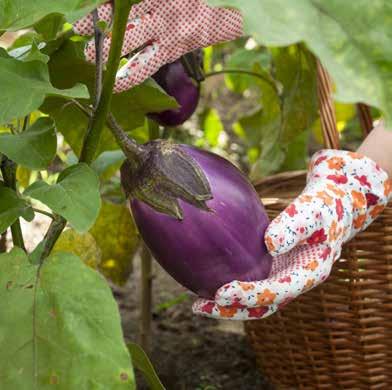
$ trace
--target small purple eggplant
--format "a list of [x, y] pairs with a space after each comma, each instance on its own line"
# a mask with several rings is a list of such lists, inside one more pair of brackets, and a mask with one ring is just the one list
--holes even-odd
[[156, 74], [151, 77], [164, 89], [166, 93], [176, 99], [180, 107], [176, 109], [167, 110], [159, 113], [150, 113], [148, 116], [162, 126], [173, 127], [181, 125], [187, 120], [188, 120], [195, 111], [198, 105], [200, 96], [200, 87], [199, 83], [192, 79], [188, 74], [180, 59], [170, 64], [164, 65]]
[[[264, 234], [269, 223], [269, 219], [257, 193], [246, 177], [231, 163], [218, 155], [187, 145], [174, 145], [173, 150], [193, 165], [200, 168], [207, 182], [205, 187], [201, 184], [200, 199], [192, 204], [178, 192], [174, 203], [178, 209], [170, 215], [162, 210], [174, 200], [169, 196], [161, 196], [165, 191], [165, 186], [159, 185], [154, 186], [159, 194], [158, 204], [165, 206], [155, 207], [154, 201], [142, 201], [139, 195], [151, 194], [153, 180], [146, 179], [146, 171], [155, 173], [159, 169], [171, 166], [164, 161], [155, 165], [155, 169], [139, 168], [140, 175], [138, 180], [133, 166], [127, 161], [121, 168], [121, 180], [127, 195], [131, 193], [130, 206], [141, 236], [158, 262], [175, 280], [201, 297], [212, 298], [219, 287], [234, 280], [249, 281], [266, 279], [271, 271], [272, 259], [264, 243]], [[187, 174], [178, 159], [175, 165], [175, 171], [182, 182], [191, 187], [192, 180], [186, 180]], [[158, 147], [166, 152], [161, 155], [167, 157], [170, 146]], [[145, 186], [145, 192], [136, 189]]]

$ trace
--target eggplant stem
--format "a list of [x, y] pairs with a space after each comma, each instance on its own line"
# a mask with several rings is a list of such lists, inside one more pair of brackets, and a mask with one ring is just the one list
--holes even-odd
[[[16, 176], [17, 164], [5, 156], [0, 155], [0, 168], [5, 186], [15, 191], [16, 191]], [[14, 245], [19, 247], [23, 250], [26, 251], [22, 232], [19, 218], [17, 218], [15, 222], [11, 225], [11, 232], [13, 243]]]
[[140, 344], [144, 351], [148, 352], [150, 348], [151, 334], [152, 303], [152, 283], [153, 278], [152, 271], [152, 255], [147, 247], [143, 242], [142, 246], [141, 259], [141, 292], [140, 315], [140, 328], [139, 332]]
[[[112, 38], [112, 44], [110, 50], [106, 74], [103, 82], [102, 93], [95, 91], [95, 100], [99, 100], [90, 122], [85, 136], [79, 161], [90, 165], [94, 160], [101, 136], [109, 111], [112, 98], [114, 84], [121, 56], [121, 51], [129, 12], [134, 1], [124, 0], [116, 0], [114, 10]], [[41, 262], [49, 255], [61, 233], [65, 227], [67, 223], [66, 219], [56, 214], [44, 238], [44, 248], [40, 258]]]
[[109, 111], [112, 98], [116, 75], [120, 61], [124, 35], [128, 18], [132, 3], [127, 0], [116, 0], [114, 10], [114, 16], [111, 46], [102, 92], [99, 102], [86, 134], [82, 150], [80, 157], [80, 161], [89, 164], [94, 160], [101, 136]]

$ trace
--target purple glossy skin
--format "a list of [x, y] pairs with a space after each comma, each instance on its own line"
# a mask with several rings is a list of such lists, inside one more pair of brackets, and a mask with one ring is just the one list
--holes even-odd
[[175, 98], [180, 106], [178, 109], [169, 110], [158, 113], [153, 113], [149, 114], [149, 117], [161, 125], [172, 127], [180, 125], [190, 118], [190, 117], [195, 111], [199, 101], [200, 93], [200, 89], [194, 80], [189, 77], [180, 60], [176, 61], [176, 62], [163, 66], [153, 77], [156, 82], [164, 89], [166, 93]]
[[185, 218], [181, 221], [156, 211], [141, 201], [135, 200], [131, 201], [131, 206], [136, 223], [145, 242], [152, 252], [155, 258], [168, 273], [181, 284], [201, 297], [213, 298], [217, 289], [223, 285], [234, 280], [247, 281], [262, 280], [269, 276], [273, 258], [268, 254], [264, 241], [264, 233], [270, 221], [256, 192], [245, 176], [230, 162], [212, 153], [188, 146], [181, 145], [201, 166], [210, 184], [214, 198], [206, 203], [214, 212], [204, 211], [180, 200]]

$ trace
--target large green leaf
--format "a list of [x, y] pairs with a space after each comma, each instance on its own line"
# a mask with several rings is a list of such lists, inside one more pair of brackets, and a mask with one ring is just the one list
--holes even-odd
[[23, 133], [13, 134], [0, 134], [0, 151], [12, 160], [19, 164], [31, 169], [40, 170], [45, 169], [56, 155], [57, 141], [54, 127], [54, 123], [52, 119], [45, 117], [39, 119]]
[[9, 30], [14, 31], [29, 26], [38, 21], [48, 14], [56, 13], [65, 15], [69, 21], [73, 21], [87, 13], [98, 5], [105, 0], [36, 0], [32, 1], [28, 0], [2, 0], [0, 3], [0, 30]]
[[[145, 116], [148, 112], [158, 112], [168, 109], [178, 107], [177, 101], [166, 94], [153, 80], [149, 80], [141, 85], [135, 87], [130, 90], [113, 96], [111, 110], [119, 123], [127, 132], [144, 126]], [[93, 92], [95, 70], [93, 65], [85, 61], [83, 52], [84, 42], [66, 41], [52, 56], [49, 65], [51, 80], [57, 88], [68, 88], [76, 83], [82, 83], [88, 86], [89, 90]], [[84, 113], [73, 105], [66, 105], [67, 101], [61, 98], [48, 98], [40, 109], [55, 118], [57, 129], [61, 132], [76, 154], [80, 153], [83, 137], [87, 127], [88, 121]], [[105, 128], [102, 135], [98, 154], [106, 150], [112, 150], [118, 147], [109, 129]], [[90, 101], [82, 100], [81, 104], [88, 105]]]
[[0, 96], [0, 124], [8, 122], [15, 118], [21, 117], [26, 115], [38, 108], [43, 102], [46, 95], [57, 95], [69, 97], [88, 98], [88, 92], [85, 86], [78, 84], [69, 89], [61, 90], [54, 87], [50, 83], [47, 65], [39, 61], [23, 62], [10, 57], [5, 57], [4, 52], [0, 57], [0, 86], [2, 93]]
[[26, 220], [31, 221], [34, 217], [34, 213], [30, 205], [26, 201], [22, 199], [17, 196], [16, 192], [9, 188], [5, 187], [1, 181], [0, 184], [0, 234], [2, 233], [20, 217], [23, 216]]
[[42, 390], [55, 388], [61, 390], [102, 389], [118, 390], [135, 388], [134, 376], [130, 357], [123, 339], [121, 328], [120, 317], [116, 303], [108, 286], [99, 274], [85, 265], [79, 258], [71, 254], [59, 253], [48, 258], [41, 267], [31, 264], [22, 250], [15, 250], [0, 256], [0, 310], [1, 314], [0, 329], [0, 362], [0, 381], [2, 390], [14, 390], [19, 389]]
[[336, 98], [342, 102], [362, 102], [381, 108], [388, 121], [392, 123], [392, 30], [391, 26], [392, 14], [392, 2], [383, 0], [360, 0], [354, 1], [332, 0], [247, 0], [207, 0], [214, 5], [227, 5], [239, 8], [244, 15], [246, 32], [253, 35], [259, 43], [270, 46], [285, 45], [303, 41], [327, 68], [337, 85]]
[[38, 200], [47, 205], [51, 210], [67, 219], [77, 232], [82, 233], [87, 231], [93, 224], [99, 213], [101, 203], [99, 189], [99, 181], [96, 173], [87, 164], [82, 163], [72, 166], [63, 171], [60, 175], [56, 184], [50, 185], [43, 181], [38, 181], [34, 183], [25, 190], [24, 195]]

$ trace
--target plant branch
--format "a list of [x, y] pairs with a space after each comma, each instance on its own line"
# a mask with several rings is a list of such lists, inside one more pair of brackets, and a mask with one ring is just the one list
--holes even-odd
[[43, 210], [35, 208], [33, 208], [33, 211], [40, 214], [50, 217], [52, 219], [54, 219], [54, 215], [49, 212], [47, 212]]
[[[141, 155], [144, 151], [144, 146], [140, 145], [132, 138], [128, 136], [118, 123], [112, 113], [109, 113], [106, 122], [107, 127], [110, 129], [117, 142], [131, 163], [134, 163], [140, 160]], [[91, 118], [93, 114], [90, 109], [82, 105], [78, 100], [72, 99], [72, 101], [66, 104], [74, 104], [89, 118]]]
[[80, 161], [89, 164], [93, 161], [100, 141], [102, 131], [108, 115], [112, 98], [112, 93], [120, 60], [124, 34], [129, 14], [132, 4], [129, 0], [116, 0], [115, 4], [114, 17], [111, 45], [109, 57], [107, 65], [107, 69], [104, 80], [102, 93], [98, 105], [86, 134], [80, 158]]
[[[112, 36], [112, 42], [108, 61], [107, 70], [103, 84], [102, 93], [100, 93], [100, 87], [95, 93], [95, 97], [97, 104], [87, 130], [79, 160], [80, 162], [84, 162], [90, 165], [94, 159], [99, 144], [102, 131], [109, 111], [116, 74], [119, 65], [124, 35], [129, 12], [133, 3], [128, 0], [116, 0], [114, 10], [114, 18]], [[44, 248], [41, 257], [41, 262], [49, 255], [56, 242], [67, 223], [66, 219], [56, 214], [44, 238]], [[101, 54], [96, 57], [100, 60]], [[99, 75], [96, 84], [99, 84]], [[97, 74], [101, 71], [97, 68]]]
[[150, 252], [146, 245], [142, 242], [141, 263], [141, 291], [140, 314], [140, 331], [139, 335], [140, 339], [140, 344], [144, 351], [148, 352], [150, 348], [151, 334], [152, 303], [152, 257]]
[[228, 74], [243, 74], [258, 78], [263, 81], [269, 84], [276, 92], [279, 96], [279, 91], [277, 85], [273, 82], [263, 75], [259, 73], [241, 69], [223, 69], [225, 70], [217, 71], [210, 72], [206, 74], [205, 73], [205, 78], [213, 77], [214, 76]]
[[101, 29], [98, 24], [98, 12], [96, 8], [93, 12], [94, 32], [95, 45], [96, 57], [96, 65], [95, 84], [94, 109], [96, 112], [101, 96], [102, 92], [103, 72], [103, 58], [102, 53], [103, 49], [104, 35]]
[[[16, 191], [16, 174], [17, 166], [14, 162], [10, 160], [4, 155], [1, 162], [1, 171], [3, 178], [5, 186], [15, 191]], [[19, 218], [11, 225], [11, 231], [13, 243], [14, 245], [19, 247], [25, 251], [26, 251]]]

